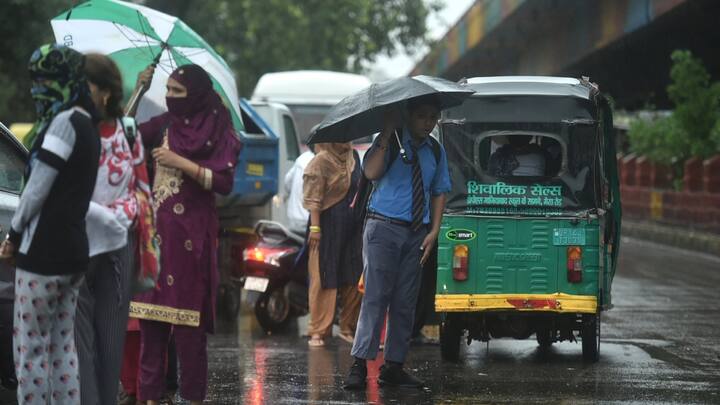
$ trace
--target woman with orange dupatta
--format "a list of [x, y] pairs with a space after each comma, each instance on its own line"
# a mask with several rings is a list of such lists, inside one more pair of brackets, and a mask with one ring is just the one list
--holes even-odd
[[310, 211], [310, 218], [308, 232], [308, 268], [310, 283], [308, 296], [310, 315], [308, 330], [309, 339], [308, 344], [313, 347], [324, 346], [324, 337], [330, 336], [336, 306], [337, 294], [341, 296], [340, 333], [339, 337], [347, 342], [352, 343], [359, 313], [361, 296], [357, 289], [357, 285], [362, 269], [361, 227], [356, 222], [350, 206], [356, 191], [356, 187], [361, 174], [360, 162], [350, 143], [322, 143], [315, 146], [316, 156], [308, 165], [304, 173], [304, 207]]

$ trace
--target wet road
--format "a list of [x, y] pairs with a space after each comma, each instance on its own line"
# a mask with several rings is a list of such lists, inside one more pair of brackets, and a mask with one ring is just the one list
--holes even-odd
[[407, 366], [429, 384], [425, 390], [379, 388], [374, 381], [380, 361], [369, 364], [369, 386], [365, 393], [344, 392], [341, 387], [351, 360], [349, 355], [350, 345], [336, 338], [323, 348], [308, 348], [305, 338], [300, 337], [304, 328], [304, 318], [294, 330], [280, 335], [264, 335], [250, 313], [242, 314], [237, 322], [222, 324], [219, 333], [210, 340], [210, 371], [211, 386], [207, 402], [219, 404], [362, 404], [541, 404], [545, 403], [590, 404], [620, 403], [685, 404], [691, 403], [720, 404], [720, 302], [717, 291], [720, 286], [720, 259], [638, 241], [624, 240], [620, 268], [613, 285], [615, 308], [603, 315], [601, 358], [595, 365], [582, 362], [580, 343], [556, 343], [547, 351], [540, 350], [534, 340], [494, 340], [488, 345], [478, 342], [463, 348], [461, 364], [441, 362], [438, 345], [413, 346]]
[[615, 308], [604, 314], [600, 361], [595, 364], [582, 363], [580, 344], [565, 342], [553, 345], [548, 351], [541, 351], [534, 340], [493, 340], [488, 346], [477, 341], [463, 349], [463, 361], [458, 364], [441, 362], [438, 346], [415, 346], [411, 351], [408, 366], [430, 385], [426, 390], [379, 389], [372, 377], [380, 362], [369, 366], [370, 377], [367, 392], [349, 393], [340, 389], [350, 362], [350, 345], [336, 338], [325, 348], [308, 348], [304, 338], [299, 337], [304, 325], [289, 334], [264, 336], [250, 315], [242, 316], [236, 326], [237, 336], [225, 332], [213, 340], [213, 387], [211, 397], [215, 403], [270, 404], [325, 403], [425, 404], [556, 403], [576, 404], [589, 403], [720, 403], [720, 301], [717, 296], [720, 285], [720, 259], [638, 241], [626, 240], [622, 249], [621, 266], [614, 283]]

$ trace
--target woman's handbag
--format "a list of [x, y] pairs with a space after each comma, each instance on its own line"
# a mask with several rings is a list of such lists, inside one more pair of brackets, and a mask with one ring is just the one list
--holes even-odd
[[133, 153], [135, 185], [134, 183], [134, 191], [137, 203], [137, 217], [135, 229], [137, 236], [136, 262], [137, 274], [132, 287], [132, 293], [135, 294], [155, 288], [160, 272], [160, 252], [156, 229], [155, 215], [152, 204], [152, 195], [149, 183], [149, 177], [141, 146], [136, 144], [137, 136], [137, 131], [134, 118], [124, 117], [122, 121], [124, 133]]
[[138, 240], [138, 246], [136, 256], [138, 273], [133, 288], [133, 293], [138, 293], [147, 291], [155, 288], [160, 272], [160, 251], [156, 231], [154, 213], [150, 201], [144, 193], [137, 191], [136, 196], [138, 203], [138, 218], [136, 229]]

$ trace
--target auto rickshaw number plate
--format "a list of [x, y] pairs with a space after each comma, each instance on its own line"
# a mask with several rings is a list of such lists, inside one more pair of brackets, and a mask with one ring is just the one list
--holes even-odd
[[555, 228], [553, 232], [553, 245], [557, 246], [578, 245], [584, 245], [586, 242], [585, 228]]

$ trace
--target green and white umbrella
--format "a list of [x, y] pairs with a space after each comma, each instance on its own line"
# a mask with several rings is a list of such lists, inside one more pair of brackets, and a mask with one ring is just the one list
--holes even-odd
[[142, 115], [155, 115], [166, 109], [165, 100], [167, 78], [177, 66], [193, 63], [203, 67], [212, 78], [214, 87], [230, 111], [237, 131], [243, 130], [235, 79], [227, 63], [197, 34], [179, 19], [144, 6], [116, 0], [94, 0], [80, 4], [52, 19], [51, 24], [57, 41], [84, 53], [94, 52], [109, 55], [118, 65], [123, 76], [125, 95], [129, 97], [134, 88], [138, 74], [152, 63], [158, 63], [152, 83], [138, 109], [138, 119], [142, 122]]

